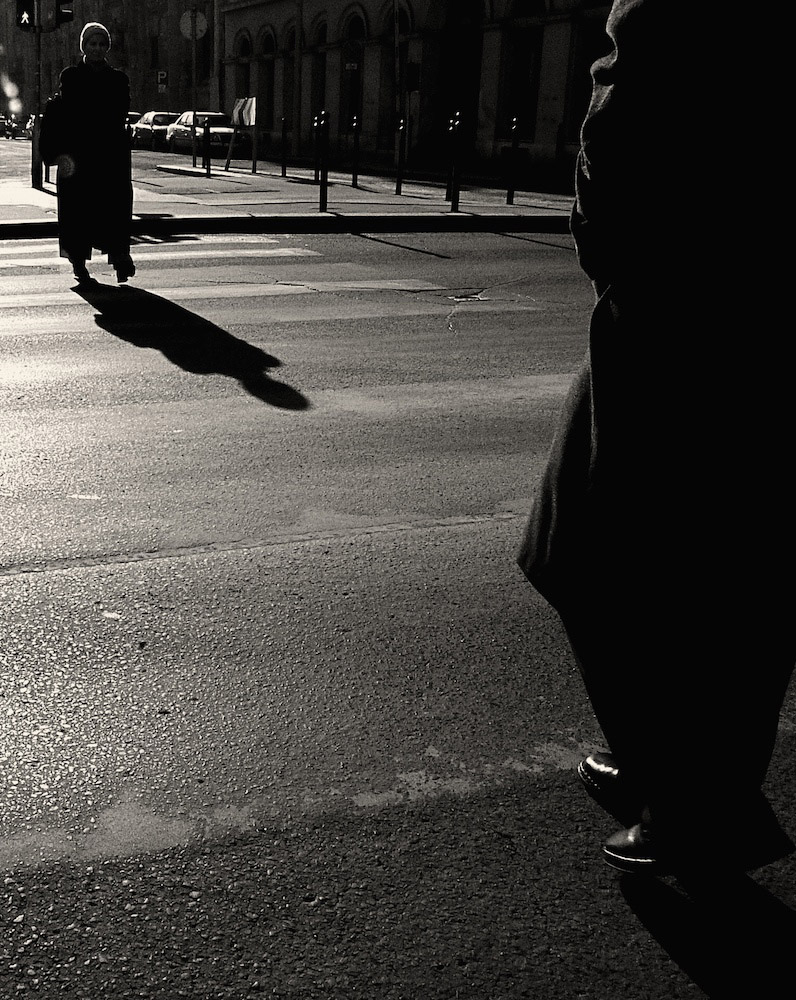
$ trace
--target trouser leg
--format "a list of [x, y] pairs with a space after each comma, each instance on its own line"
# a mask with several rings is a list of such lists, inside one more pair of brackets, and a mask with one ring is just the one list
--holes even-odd
[[562, 615], [598, 723], [627, 780], [648, 804], [651, 820], [672, 839], [694, 830], [694, 824], [724, 822], [741, 838], [776, 838], [779, 829], [761, 791], [776, 740], [779, 713], [793, 669], [794, 651], [789, 620], [772, 621], [766, 615], [744, 634], [725, 620], [723, 635], [710, 623], [698, 633], [677, 629], [666, 614], [653, 618], [641, 610], [617, 617], [610, 610], [599, 613]]

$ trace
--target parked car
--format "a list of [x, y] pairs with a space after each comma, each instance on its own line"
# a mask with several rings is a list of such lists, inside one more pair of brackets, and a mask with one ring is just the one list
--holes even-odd
[[[176, 152], [182, 149], [190, 150], [192, 141], [192, 124], [195, 114], [196, 128], [197, 150], [201, 152], [201, 144], [203, 140], [205, 121], [209, 124], [211, 152], [227, 151], [234, 132], [230, 115], [220, 112], [198, 111], [188, 111], [182, 113], [175, 122], [168, 126], [166, 132], [166, 142], [169, 152]], [[242, 132], [237, 133], [236, 148], [240, 149], [248, 147], [248, 136]]]
[[179, 116], [178, 113], [155, 111], [147, 111], [131, 127], [131, 140], [134, 148], [147, 149], [166, 149], [166, 133], [167, 127], [176, 121]]
[[131, 126], [141, 118], [142, 114], [141, 112], [133, 111], [128, 111], [126, 118], [126, 122], [127, 126]]
[[16, 116], [13, 113], [9, 114], [0, 114], [0, 135], [8, 139], [15, 139], [21, 134], [21, 126]]

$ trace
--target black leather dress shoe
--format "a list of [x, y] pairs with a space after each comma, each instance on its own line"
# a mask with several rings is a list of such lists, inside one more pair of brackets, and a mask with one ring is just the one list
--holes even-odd
[[700, 823], [684, 829], [675, 840], [659, 836], [653, 823], [641, 822], [629, 828], [616, 832], [603, 844], [603, 857], [609, 866], [626, 873], [657, 876], [670, 875], [707, 878], [722, 874], [754, 870], [779, 860], [793, 851], [793, 845], [784, 833], [758, 832], [757, 834]]
[[580, 762], [577, 768], [577, 774], [590, 796], [603, 808], [625, 825], [631, 825], [641, 818], [643, 804], [623, 780], [615, 759], [611, 754], [603, 752], [595, 752]]
[[608, 865], [620, 871], [636, 874], [657, 875], [670, 874], [677, 866], [656, 843], [652, 827], [644, 823], [639, 823], [629, 828], [619, 831], [608, 838], [603, 847], [603, 856]]

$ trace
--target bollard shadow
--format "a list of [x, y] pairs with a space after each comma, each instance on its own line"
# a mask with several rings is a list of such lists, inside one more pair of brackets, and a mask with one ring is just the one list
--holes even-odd
[[200, 375], [219, 374], [235, 379], [251, 395], [274, 407], [291, 410], [304, 410], [310, 407], [309, 399], [293, 387], [271, 378], [267, 370], [281, 366], [280, 360], [238, 338], [211, 322], [167, 299], [145, 290], [126, 286], [120, 288], [95, 281], [89, 284], [76, 286], [73, 290], [97, 310], [96, 324], [112, 335], [137, 347], [157, 350], [173, 364], [187, 372]]
[[776, 996], [779, 983], [796, 981], [796, 912], [744, 874], [729, 874], [722, 878], [679, 877], [680, 891], [662, 881], [625, 875], [620, 877], [620, 889], [631, 909], [671, 958], [711, 1000], [736, 1000], [740, 997]]

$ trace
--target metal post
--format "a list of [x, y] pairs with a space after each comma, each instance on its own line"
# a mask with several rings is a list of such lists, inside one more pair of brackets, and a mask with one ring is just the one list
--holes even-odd
[[320, 162], [320, 188], [319, 211], [323, 212], [327, 212], [328, 196], [328, 154], [329, 150], [328, 135], [328, 120], [325, 111], [322, 111], [319, 120]]
[[512, 142], [509, 156], [508, 183], [506, 201], [506, 205], [513, 205], [518, 167], [517, 161], [518, 153], [518, 119], [513, 116], [511, 126]]
[[396, 180], [395, 194], [398, 195], [402, 194], [402, 183], [405, 160], [405, 119], [401, 118], [398, 123], [398, 158]]
[[197, 163], [196, 132], [197, 93], [197, 8], [193, 7], [191, 11], [192, 55], [192, 106], [193, 110], [192, 119], [192, 165], [195, 169]]
[[458, 160], [458, 138], [461, 120], [459, 110], [449, 121], [450, 159], [446, 200], [451, 201], [451, 212], [458, 211], [459, 193]]
[[287, 123], [284, 114], [281, 119], [281, 151], [282, 155], [281, 176], [285, 177], [287, 173]]
[[360, 129], [358, 116], [354, 115], [352, 121], [353, 143], [352, 183], [353, 188], [358, 188], [358, 173], [359, 151], [360, 140], [359, 139]]
[[313, 131], [314, 147], [313, 151], [314, 173], [314, 182], [319, 184], [320, 176], [321, 144], [321, 127], [320, 116], [316, 115], [313, 120]]
[[208, 179], [211, 175], [211, 154], [210, 129], [209, 120], [206, 118], [203, 129], [203, 155], [206, 172]]
[[42, 83], [41, 0], [35, 0], [34, 11], [34, 21], [36, 60], [36, 78], [37, 82], [36, 93], [36, 127], [32, 144], [31, 167], [31, 187], [37, 190], [43, 190], [42, 173], [42, 165], [39, 144], [39, 136], [42, 108]]

